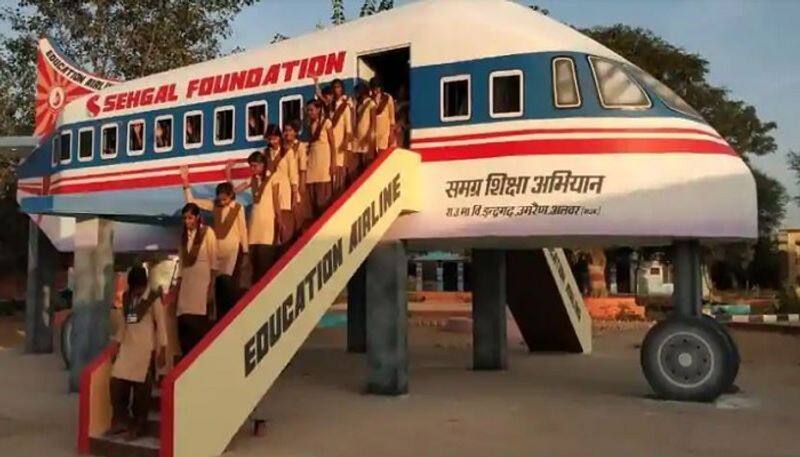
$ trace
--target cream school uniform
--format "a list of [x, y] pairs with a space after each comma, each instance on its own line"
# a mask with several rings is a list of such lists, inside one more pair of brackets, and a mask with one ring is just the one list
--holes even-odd
[[141, 296], [140, 300], [153, 299], [150, 307], [137, 323], [124, 323], [119, 326], [115, 337], [120, 343], [119, 352], [112, 368], [111, 377], [141, 383], [146, 381], [153, 353], [161, 347], [167, 347], [167, 338], [165, 312], [160, 295], [160, 290], [148, 290]]
[[366, 98], [358, 107], [356, 117], [356, 123], [355, 138], [353, 146], [353, 152], [362, 154], [371, 152], [375, 144], [375, 132], [373, 128], [373, 122], [372, 117], [377, 105], [372, 98]]
[[[335, 165], [338, 167], [344, 167], [346, 163], [346, 153], [350, 146], [347, 141], [352, 135], [352, 104], [347, 96], [342, 96], [335, 102], [335, 106], [330, 115], [332, 127], [333, 139], [336, 152], [335, 158], [336, 160]], [[336, 116], [336, 112], [341, 112], [341, 116]]]
[[296, 159], [296, 165], [298, 177], [298, 201], [292, 210], [295, 217], [295, 226], [296, 230], [301, 230], [306, 222], [311, 216], [310, 198], [304, 182], [300, 182], [300, 174], [307, 173], [308, 167], [308, 154], [307, 143], [296, 140], [287, 147], [292, 150]]
[[267, 245], [271, 246], [275, 244], [275, 212], [271, 190], [271, 178], [265, 178], [257, 177], [252, 179], [250, 189], [253, 195], [253, 202], [250, 215], [250, 220], [248, 228], [248, 241], [250, 245]]
[[[212, 228], [206, 227], [204, 236], [195, 262], [192, 266], [181, 265], [179, 275], [181, 283], [178, 295], [176, 315], [179, 316], [185, 314], [207, 316], [207, 304], [208, 292], [211, 280], [211, 270], [218, 270], [217, 263], [217, 241]], [[199, 230], [188, 230], [184, 252], [190, 252]]]
[[[186, 202], [194, 203], [204, 210], [214, 212], [214, 231], [217, 238], [217, 250], [216, 248], [218, 270], [220, 274], [233, 275], [236, 265], [240, 246], [245, 255], [248, 251], [248, 234], [244, 208], [239, 203], [232, 201], [219, 211], [212, 200], [194, 198], [190, 189], [185, 189]], [[231, 211], [237, 211], [236, 217], [228, 233], [220, 233]]]
[[318, 140], [310, 143], [308, 152], [307, 175], [307, 183], [311, 184], [316, 183], [329, 183], [331, 180], [330, 172], [331, 160], [331, 152], [327, 132], [331, 125], [331, 120], [325, 119]]
[[[395, 104], [393, 98], [387, 93], [383, 92], [380, 99], [375, 99], [376, 107], [376, 146], [378, 150], [387, 149], [391, 143], [391, 139], [393, 134], [392, 127], [395, 123]], [[385, 103], [382, 101], [388, 97]]]

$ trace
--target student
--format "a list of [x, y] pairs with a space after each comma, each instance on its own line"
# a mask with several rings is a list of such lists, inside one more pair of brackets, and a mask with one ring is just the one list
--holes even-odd
[[376, 123], [375, 127], [376, 135], [376, 147], [378, 151], [382, 151], [390, 147], [394, 142], [395, 106], [393, 98], [387, 93], [383, 91], [383, 87], [379, 78], [373, 77], [370, 81], [370, 87], [373, 99], [376, 105], [375, 111], [376, 117]]
[[331, 178], [335, 171], [335, 160], [336, 154], [331, 126], [331, 121], [323, 117], [321, 102], [312, 99], [307, 105], [307, 117], [309, 124], [309, 131], [310, 135], [308, 151], [308, 163], [306, 179], [312, 205], [314, 212], [313, 217], [317, 218], [322, 214], [329, 204], [332, 196]]
[[[248, 227], [248, 239], [253, 283], [257, 282], [266, 273], [276, 260], [276, 222], [275, 197], [273, 193], [271, 179], [267, 177], [267, 159], [261, 151], [254, 151], [247, 159], [250, 169], [251, 176], [250, 180], [237, 186], [237, 193], [250, 189], [253, 199]], [[228, 164], [228, 180], [230, 177], [232, 164]]]
[[195, 198], [189, 184], [189, 174], [188, 167], [184, 166], [180, 169], [183, 183], [184, 195], [187, 203], [196, 203], [201, 209], [213, 212], [213, 228], [217, 241], [217, 264], [220, 274], [235, 276], [240, 249], [243, 255], [248, 255], [248, 235], [244, 207], [235, 201], [235, 192], [231, 182], [224, 182], [217, 185], [215, 200]]
[[254, 137], [262, 135], [265, 131], [265, 115], [261, 114], [257, 115], [257, 114], [253, 112], [249, 112], [248, 117], [247, 137]]
[[264, 139], [267, 145], [263, 152], [266, 159], [266, 177], [269, 178], [275, 172], [281, 155], [282, 143], [282, 134], [279, 126], [275, 124], [268, 124], [265, 130]]
[[176, 307], [178, 336], [182, 354], [187, 355], [209, 329], [208, 306], [213, 289], [213, 281], [217, 274], [217, 241], [213, 230], [202, 224], [199, 205], [188, 203], [182, 208], [183, 228], [179, 257], [180, 267], [179, 271], [177, 309]]
[[131, 125], [130, 131], [131, 135], [130, 142], [130, 147], [131, 151], [141, 151], [143, 148], [143, 130], [144, 124], [141, 122], [137, 122], [129, 125]]
[[353, 144], [353, 152], [348, 169], [349, 180], [352, 181], [374, 157], [376, 148], [376, 138], [375, 134], [376, 118], [376, 105], [374, 100], [370, 96], [368, 87], [362, 83], [356, 87], [357, 98], [357, 102], [355, 126], [355, 136]]
[[298, 179], [297, 188], [297, 193], [292, 210], [294, 214], [295, 226], [295, 231], [297, 235], [305, 230], [311, 219], [312, 210], [309, 193], [307, 188], [306, 179], [308, 164], [308, 157], [307, 144], [299, 140], [299, 136], [301, 125], [300, 120], [292, 120], [284, 126], [284, 147], [291, 150], [296, 158]]
[[201, 134], [200, 119], [199, 115], [189, 116], [185, 124], [185, 128], [186, 144], [196, 144], [201, 142]]
[[[298, 161], [294, 148], [282, 143], [281, 151], [272, 180], [272, 184], [276, 195], [276, 217], [278, 232], [278, 242], [281, 254], [285, 251], [294, 238], [295, 230], [295, 218], [292, 212], [293, 206], [298, 200], [298, 188], [299, 184]], [[286, 129], [292, 129], [287, 124]]]
[[332, 191], [334, 196], [338, 196], [343, 191], [347, 174], [347, 166], [350, 154], [349, 150], [353, 134], [353, 119], [352, 112], [353, 108], [352, 103], [345, 93], [343, 82], [339, 79], [335, 79], [331, 84], [333, 92], [333, 98], [330, 106], [331, 110], [330, 118], [333, 137], [334, 148], [336, 152], [335, 161], [335, 167], [332, 179]]
[[[134, 440], [143, 433], [147, 422], [154, 374], [153, 362], [160, 368], [165, 364], [167, 338], [163, 305], [161, 301], [161, 289], [149, 290], [147, 272], [142, 266], [134, 266], [128, 273], [128, 289], [123, 296], [123, 322], [118, 329], [116, 337], [120, 344], [118, 354], [112, 368], [110, 386], [110, 392], [113, 410], [112, 423], [109, 434], [119, 434], [126, 431], [126, 440]], [[132, 406], [129, 412], [129, 402]]]

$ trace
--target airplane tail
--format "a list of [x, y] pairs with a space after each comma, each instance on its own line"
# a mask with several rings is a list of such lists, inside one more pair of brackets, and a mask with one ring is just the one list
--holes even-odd
[[119, 81], [98, 76], [91, 73], [81, 68], [65, 56], [57, 46], [48, 38], [44, 37], [39, 40], [37, 59], [37, 82], [35, 108], [35, 135], [41, 138], [49, 134], [54, 128], [56, 119], [67, 103], [81, 96], [98, 91], [118, 83]]

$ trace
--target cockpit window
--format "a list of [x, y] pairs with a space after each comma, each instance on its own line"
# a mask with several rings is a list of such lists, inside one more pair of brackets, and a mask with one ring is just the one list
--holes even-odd
[[552, 63], [554, 101], [556, 108], [575, 108], [581, 106], [581, 100], [580, 93], [575, 66], [573, 59], [569, 57], [559, 57], [554, 59]]
[[635, 67], [628, 67], [633, 74], [644, 84], [653, 90], [661, 99], [668, 108], [690, 116], [702, 119], [702, 116], [696, 111], [670, 88], [654, 77], [640, 69]]
[[621, 65], [612, 61], [591, 56], [589, 58], [601, 104], [604, 108], [617, 109], [645, 109], [652, 106], [647, 94], [635, 80], [631, 78]]

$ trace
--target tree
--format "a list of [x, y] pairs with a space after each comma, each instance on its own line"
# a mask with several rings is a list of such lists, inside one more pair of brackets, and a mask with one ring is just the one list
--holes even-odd
[[346, 18], [344, 9], [343, 0], [332, 0], [332, 11], [331, 22], [335, 25], [340, 25], [346, 22]]
[[378, 12], [389, 10], [394, 8], [394, 0], [381, 0], [381, 1], [378, 7]]
[[270, 43], [273, 44], [278, 42], [283, 41], [289, 38], [289, 37], [280, 33], [276, 33], [273, 37]]
[[[236, 13], [257, 0], [218, 0], [199, 2], [188, 0], [64, 0], [56, 2], [51, 0], [20, 0], [15, 7], [0, 8], [0, 18], [10, 26], [11, 34], [0, 37], [0, 135], [29, 135], [33, 132], [37, 41], [43, 35], [51, 36], [77, 64], [103, 76], [130, 79], [210, 59], [219, 55], [223, 39], [230, 34], [230, 23]], [[0, 158], [0, 219], [4, 220], [0, 234], [0, 268], [25, 268], [26, 249], [19, 247], [27, 245], [27, 217], [20, 213], [15, 198], [16, 190], [15, 159]]]
[[375, 4], [375, 0], [365, 0], [360, 11], [359, 17], [363, 17], [372, 15], [377, 12], [377, 8]]
[[231, 34], [230, 24], [234, 16], [245, 6], [253, 4], [256, 0], [219, 0], [200, 2], [189, 0], [67, 0], [56, 2], [49, 0], [20, 0], [15, 7], [0, 8], [0, 20], [7, 21], [13, 34], [0, 38], [0, 61], [5, 73], [13, 75], [11, 90], [8, 95], [15, 117], [23, 126], [33, 126], [33, 99], [36, 75], [36, 46], [38, 38], [46, 35], [52, 37], [73, 61], [90, 71], [111, 78], [130, 79], [211, 59], [220, 54], [222, 41]]

